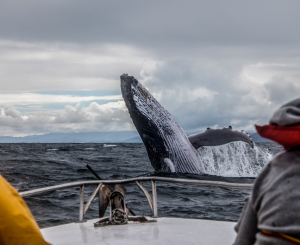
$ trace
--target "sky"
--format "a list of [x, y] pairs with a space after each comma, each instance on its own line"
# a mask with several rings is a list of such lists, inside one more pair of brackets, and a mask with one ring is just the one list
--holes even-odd
[[300, 96], [300, 45], [299, 16], [300, 0], [219, 0], [151, 1], [129, 0], [125, 1], [63, 0], [42, 1], [16, 0], [15, 1], [0, 1], [0, 136], [21, 136], [50, 133], [122, 131], [135, 130], [121, 95], [120, 86], [120, 75], [127, 73], [138, 79], [163, 106], [169, 111], [188, 134], [199, 132], [208, 128], [230, 126], [254, 133], [254, 124], [266, 124], [275, 110], [285, 103]]

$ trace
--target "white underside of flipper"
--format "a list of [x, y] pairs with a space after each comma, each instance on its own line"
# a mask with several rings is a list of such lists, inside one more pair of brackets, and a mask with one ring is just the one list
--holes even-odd
[[172, 173], [176, 172], [175, 171], [175, 167], [172, 161], [168, 158], [164, 158], [164, 163], [166, 163], [166, 164], [169, 168]]

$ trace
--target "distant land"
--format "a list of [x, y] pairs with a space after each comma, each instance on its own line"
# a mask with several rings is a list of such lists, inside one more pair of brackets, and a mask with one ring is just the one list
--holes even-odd
[[272, 141], [262, 137], [257, 133], [255, 133], [251, 135], [252, 138], [255, 143], [266, 142], [274, 142]]
[[138, 137], [135, 137], [128, 139], [122, 142], [127, 143], [143, 143], [143, 142], [140, 136], [136, 136]]
[[118, 132], [93, 132], [71, 133], [52, 133], [41, 135], [34, 135], [21, 137], [0, 136], [0, 143], [139, 143], [138, 139], [142, 144], [142, 141], [137, 131], [122, 131]]
[[[119, 132], [93, 132], [71, 133], [52, 133], [41, 135], [35, 135], [20, 137], [0, 136], [0, 143], [143, 143], [137, 131], [121, 131]], [[271, 142], [271, 141], [261, 137], [256, 133], [250, 135], [255, 142]]]

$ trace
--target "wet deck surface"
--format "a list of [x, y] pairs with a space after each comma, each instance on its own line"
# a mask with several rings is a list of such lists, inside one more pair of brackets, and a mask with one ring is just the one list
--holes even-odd
[[197, 244], [199, 245], [232, 244], [236, 235], [233, 228], [236, 223], [230, 222], [217, 221], [194, 219], [172, 218], [158, 218], [156, 223], [130, 223], [126, 225], [99, 227], [94, 227], [93, 223], [94, 223], [100, 219], [90, 220], [83, 223], [74, 223], [41, 229], [43, 235], [46, 240], [54, 245], [65, 244], [63, 245], [92, 244], [110, 244], [108, 245], [121, 244], [125, 245], [128, 244], [132, 245], [139, 244], [170, 244], [174, 245], [179, 244]]

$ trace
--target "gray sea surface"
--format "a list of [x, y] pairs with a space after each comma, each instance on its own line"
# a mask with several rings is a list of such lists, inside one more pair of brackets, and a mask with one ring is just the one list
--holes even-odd
[[[89, 164], [102, 178], [112, 180], [144, 176], [163, 176], [167, 177], [245, 183], [253, 183], [264, 165], [273, 157], [284, 149], [278, 144], [266, 142], [268, 143], [257, 143], [254, 150], [245, 145], [232, 143], [221, 147], [206, 148], [198, 149], [207, 173], [200, 175], [184, 173], [171, 173], [155, 172], [151, 166], [144, 145], [137, 143], [121, 143], [111, 144], [89, 143], [45, 144], [31, 143], [0, 144], [0, 174], [10, 182], [19, 192], [66, 183], [87, 180], [96, 180], [84, 164]], [[226, 188], [177, 184], [157, 182], [158, 202], [158, 216], [167, 216], [230, 221], [237, 221], [244, 204], [244, 197], [250, 194], [249, 190], [230, 189]], [[24, 198], [40, 227], [48, 227], [78, 221], [79, 213], [79, 187], [54, 191], [30, 197]], [[127, 190], [125, 199], [129, 206], [138, 215], [152, 215], [144, 195], [134, 183], [124, 185]], [[84, 218], [89, 219], [98, 218], [98, 198], [96, 198]], [[96, 186], [85, 186], [85, 201], [87, 201]], [[143, 186], [151, 193], [151, 186], [149, 182], [142, 182]]]

